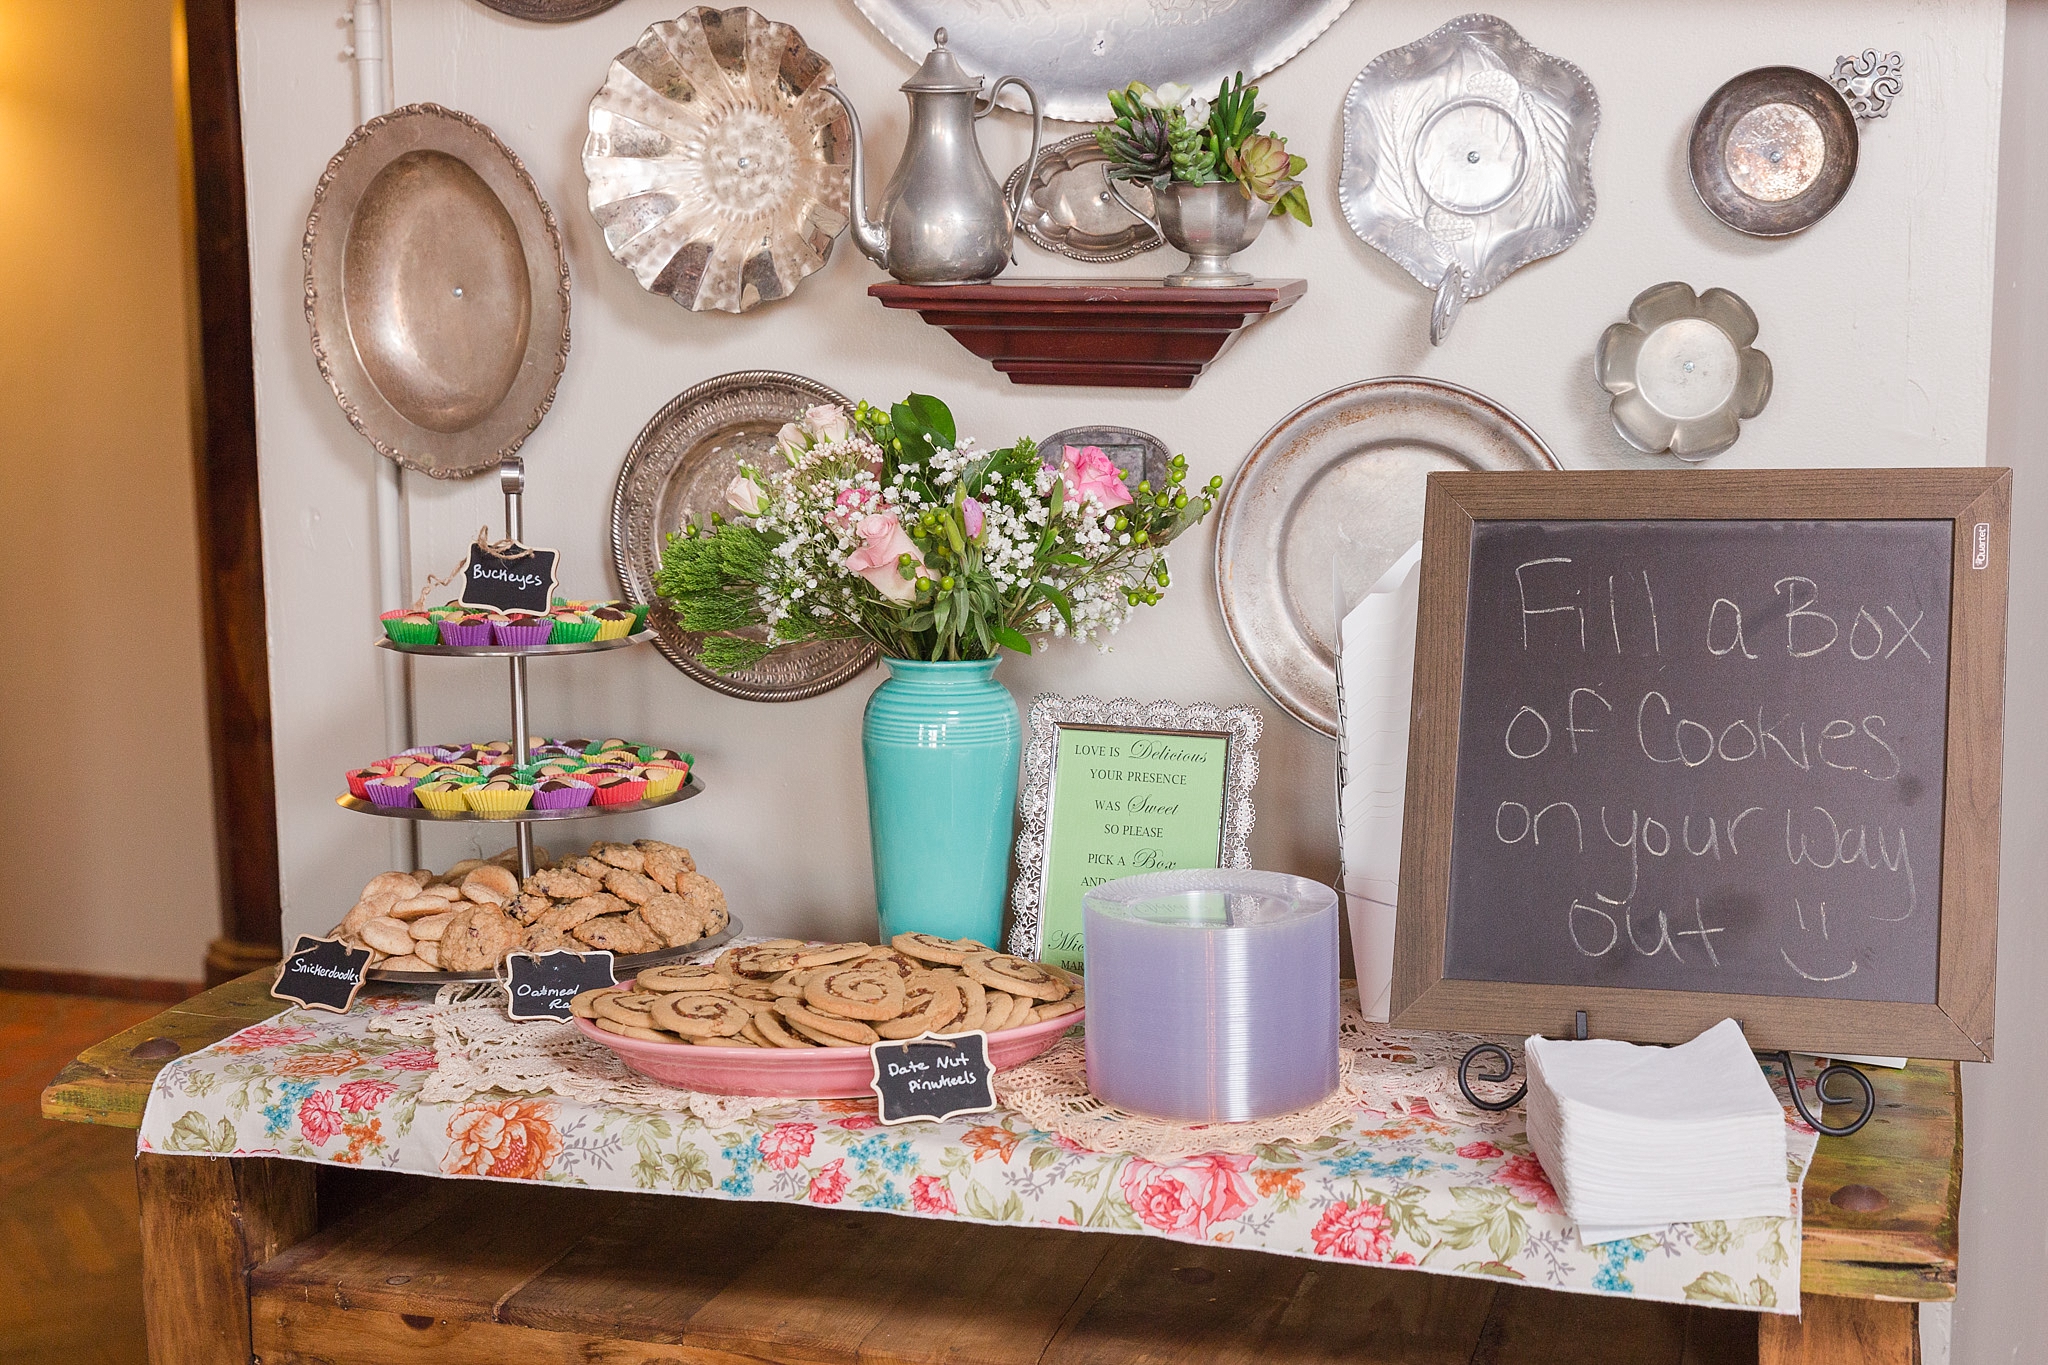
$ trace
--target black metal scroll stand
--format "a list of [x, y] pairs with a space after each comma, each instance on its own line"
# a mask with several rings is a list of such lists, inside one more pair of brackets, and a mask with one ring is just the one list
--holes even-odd
[[[1797, 1085], [1790, 1051], [1758, 1053], [1764, 1059], [1774, 1061], [1783, 1069], [1792, 1101], [1802, 1120], [1823, 1136], [1846, 1136], [1856, 1133], [1873, 1117], [1876, 1105], [1874, 1085], [1859, 1068], [1833, 1061], [1816, 1078], [1816, 1090], [1824, 1105], [1849, 1103], [1855, 1097], [1830, 1094], [1829, 1083], [1837, 1074], [1849, 1076], [1861, 1092], [1861, 1107], [1856, 1116], [1844, 1125], [1830, 1125], [1809, 1109]], [[1457, 1067], [1457, 1085], [1466, 1100], [1480, 1110], [1491, 1113], [1503, 1112], [1522, 1102], [1527, 1093], [1526, 1081], [1505, 1099], [1489, 1100], [1475, 1093], [1470, 1083], [1473, 1064], [1484, 1057], [1499, 1062], [1499, 1075], [1479, 1075], [1476, 1079], [1491, 1084], [1504, 1083], [1513, 1077], [1514, 1059], [1504, 1046], [1488, 1042], [1475, 1045], [1464, 1054]], [[1574, 1035], [1579, 1041], [1589, 1037], [1586, 1011], [1576, 1011]]]

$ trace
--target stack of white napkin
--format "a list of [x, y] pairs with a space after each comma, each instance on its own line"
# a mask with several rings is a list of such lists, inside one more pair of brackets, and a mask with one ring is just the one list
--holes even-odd
[[1341, 735], [1339, 809], [1340, 863], [1361, 1007], [1366, 1020], [1388, 1019], [1406, 777], [1421, 547], [1419, 540], [1384, 573], [1362, 600], [1346, 611], [1340, 602], [1340, 652], [1338, 686]]
[[1680, 1222], [1786, 1216], [1790, 1211], [1785, 1114], [1736, 1022], [1726, 1019], [1687, 1043], [1666, 1049], [1611, 1040], [1557, 1041], [1531, 1036], [1525, 1045], [1528, 1076], [1527, 1129], [1532, 1146], [1585, 1245], [1643, 1234]]

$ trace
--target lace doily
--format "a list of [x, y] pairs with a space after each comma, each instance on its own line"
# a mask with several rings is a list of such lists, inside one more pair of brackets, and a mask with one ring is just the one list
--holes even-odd
[[742, 1121], [759, 1111], [787, 1104], [783, 1099], [715, 1095], [679, 1089], [646, 1079], [627, 1068], [614, 1052], [588, 1040], [570, 1024], [553, 1021], [515, 1021], [506, 1017], [504, 991], [495, 985], [443, 986], [430, 1007], [375, 1018], [370, 1029], [432, 1042], [437, 1065], [420, 1090], [422, 1100], [454, 1102], [491, 1089], [516, 1094], [552, 1094], [593, 1104], [622, 1104], [690, 1114], [708, 1125]]
[[1313, 1141], [1366, 1109], [1384, 1114], [1421, 1115], [1476, 1128], [1496, 1128], [1509, 1121], [1509, 1113], [1487, 1113], [1467, 1103], [1455, 1084], [1458, 1060], [1471, 1045], [1484, 1040], [1457, 1035], [1409, 1033], [1364, 1021], [1348, 994], [1340, 1025], [1340, 1075], [1338, 1091], [1317, 1105], [1268, 1119], [1239, 1123], [1184, 1123], [1138, 1116], [1101, 1102], [1087, 1088], [1083, 1044], [1071, 1036], [1040, 1056], [996, 1076], [997, 1099], [1039, 1128], [1094, 1152], [1130, 1152], [1156, 1160], [1211, 1152], [1247, 1154], [1265, 1143]]

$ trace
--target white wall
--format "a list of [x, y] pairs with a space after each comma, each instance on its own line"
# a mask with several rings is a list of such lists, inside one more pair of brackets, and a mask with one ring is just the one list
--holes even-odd
[[[0, 315], [0, 576], [14, 609], [0, 660], [0, 716], [17, 740], [15, 769], [0, 786], [0, 856], [9, 866], [71, 870], [57, 879], [13, 880], [0, 895], [0, 965], [180, 981], [199, 979], [207, 942], [220, 928], [201, 641], [185, 279], [170, 0], [12, 0], [0, 9]], [[119, 172], [100, 169], [110, 148]]]

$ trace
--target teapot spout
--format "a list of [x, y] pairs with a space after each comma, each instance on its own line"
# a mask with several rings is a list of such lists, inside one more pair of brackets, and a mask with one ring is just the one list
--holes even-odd
[[827, 84], [822, 88], [844, 108], [848, 116], [852, 137], [851, 181], [849, 199], [849, 234], [860, 252], [877, 265], [887, 268], [888, 245], [886, 227], [870, 218], [867, 210], [864, 141], [857, 112], [852, 102], [836, 84]]

